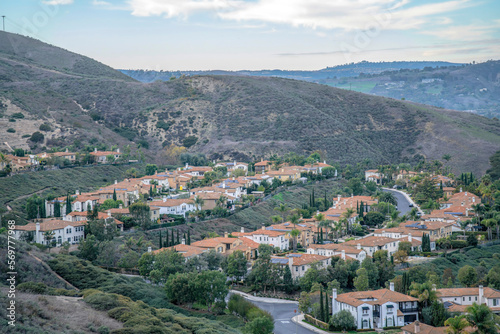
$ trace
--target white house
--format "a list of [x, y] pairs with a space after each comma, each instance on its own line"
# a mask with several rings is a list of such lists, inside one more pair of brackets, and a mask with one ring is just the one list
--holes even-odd
[[163, 214], [169, 214], [186, 216], [188, 212], [196, 211], [196, 207], [194, 203], [191, 199], [168, 199], [165, 197], [160, 201], [155, 201], [149, 202], [150, 206], [158, 207], [160, 215]]
[[95, 159], [97, 163], [107, 163], [107, 157], [112, 155], [115, 160], [120, 158], [122, 154], [121, 152], [120, 154], [120, 149], [117, 149], [117, 151], [98, 151], [96, 147], [93, 152], [90, 153], [90, 155], [94, 156]]
[[386, 250], [389, 257], [395, 253], [398, 249], [400, 240], [386, 237], [369, 236], [364, 238], [363, 238], [346, 242], [343, 244], [358, 247], [356, 248], [365, 250], [368, 256], [373, 256], [374, 253], [379, 250]]
[[248, 163], [238, 162], [236, 160], [232, 162], [219, 162], [213, 167], [226, 167], [227, 169], [227, 176], [230, 176], [233, 171], [238, 170], [242, 170], [246, 173], [248, 170]]
[[[49, 245], [50, 242], [55, 241], [57, 246], [59, 246], [66, 241], [72, 244], [79, 243], [80, 240], [84, 239], [84, 227], [87, 223], [83, 221], [74, 222], [61, 220], [52, 219], [41, 222], [31, 223], [21, 226], [17, 226], [14, 230], [16, 239], [23, 239], [27, 237], [27, 234], [31, 234], [34, 242], [45, 245]], [[47, 240], [44, 233], [48, 231], [52, 231], [54, 232], [52, 240]]]
[[370, 291], [358, 291], [337, 295], [337, 290], [333, 288], [332, 297], [332, 315], [344, 310], [349, 311], [356, 320], [357, 329], [371, 329], [401, 326], [408, 324], [418, 319], [418, 299], [394, 291], [394, 283], [390, 283], [390, 289], [382, 289]]
[[331, 257], [334, 256], [340, 256], [344, 260], [349, 259], [353, 259], [362, 262], [366, 257], [366, 253], [363, 249], [346, 245], [340, 244], [331, 243], [329, 244], [311, 244], [307, 249], [307, 254], [313, 254]]
[[377, 184], [381, 184], [381, 181], [384, 175], [377, 170], [366, 170], [365, 173], [365, 181], [372, 181], [376, 183]]
[[294, 280], [302, 277], [313, 264], [316, 263], [319, 269], [326, 268], [331, 262], [331, 257], [319, 255], [310, 254], [294, 253], [290, 253], [283, 257], [279, 257], [275, 256], [271, 258], [271, 263], [283, 265], [288, 265], [290, 269], [292, 276]]
[[489, 287], [478, 286], [480, 287], [466, 288], [451, 288], [437, 289], [437, 295], [440, 301], [444, 303], [445, 307], [452, 312], [465, 312], [465, 308], [473, 304], [473, 303], [486, 305], [495, 313], [500, 313], [500, 291]]
[[253, 232], [246, 233], [245, 232], [243, 236], [257, 243], [262, 244], [267, 244], [278, 248], [282, 250], [289, 250], [289, 240], [285, 237], [286, 233], [282, 231], [268, 230], [264, 227], [261, 229], [257, 230]]

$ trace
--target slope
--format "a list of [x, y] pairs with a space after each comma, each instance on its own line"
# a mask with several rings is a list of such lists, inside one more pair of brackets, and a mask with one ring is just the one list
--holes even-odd
[[[440, 159], [444, 153], [452, 155], [451, 166], [457, 171], [484, 172], [488, 166], [488, 159], [497, 149], [500, 142], [500, 125], [498, 121], [463, 113], [445, 110], [289, 79], [243, 76], [194, 76], [147, 84], [120, 78], [124, 74], [108, 75], [109, 67], [93, 62], [92, 76], [78, 73], [80, 66], [69, 70], [49, 67], [42, 56], [28, 56], [23, 52], [0, 59], [0, 124], [0, 144], [14, 142], [16, 147], [30, 148], [36, 152], [49, 147], [63, 147], [71, 145], [76, 151], [87, 145], [117, 145], [121, 147], [138, 144], [153, 158], [162, 164], [164, 156], [159, 152], [166, 144], [187, 145], [191, 151], [206, 153], [211, 159], [224, 158], [249, 160], [275, 153], [280, 154], [290, 151], [305, 153], [321, 149], [329, 162], [354, 163], [368, 159], [375, 163], [385, 163], [418, 160], [422, 158]], [[49, 123], [52, 130], [46, 131], [43, 143], [33, 143], [28, 138], [42, 123]], [[61, 63], [70, 63], [75, 54], [43, 44], [48, 51], [39, 52], [57, 53]], [[30, 50], [34, 40], [16, 35], [19, 50]], [[24, 118], [14, 118], [21, 112]]]

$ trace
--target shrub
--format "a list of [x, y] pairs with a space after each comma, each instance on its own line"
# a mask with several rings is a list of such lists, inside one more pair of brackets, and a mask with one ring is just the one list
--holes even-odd
[[7, 129], [7, 132], [10, 133], [14, 133], [17, 131], [15, 129], [11, 128]]
[[111, 294], [105, 293], [99, 292], [101, 293], [94, 293], [89, 296], [84, 298], [85, 301], [90, 304], [94, 308], [98, 310], [110, 310], [117, 307], [126, 305], [125, 303], [128, 298], [115, 294]]
[[97, 329], [97, 333], [102, 334], [109, 334], [109, 328], [105, 326], [102, 326]]
[[274, 328], [274, 324], [272, 320], [267, 317], [260, 317], [253, 320], [246, 325], [243, 330], [245, 333], [254, 334], [267, 334], [272, 333]]
[[45, 284], [41, 283], [31, 282], [25, 282], [18, 285], [17, 284], [17, 289], [20, 291], [33, 293], [38, 294], [42, 294], [46, 293], [48, 288]]
[[15, 113], [11, 115], [11, 118], [14, 119], [24, 119], [25, 117], [23, 113], [19, 112], [17, 113]]
[[185, 137], [183, 141], [183, 146], [187, 148], [191, 147], [191, 146], [195, 145], [198, 139], [196, 136], [187, 136], [189, 137]]
[[52, 131], [52, 129], [50, 125], [48, 124], [41, 124], [39, 128], [39, 130], [47, 132]]
[[350, 312], [346, 310], [342, 310], [331, 317], [329, 322], [330, 328], [331, 330], [336, 331], [347, 331], [354, 330], [357, 328], [355, 320], [353, 316]]
[[43, 142], [44, 140], [44, 135], [41, 133], [37, 131], [38, 132], [35, 132], [31, 135], [30, 140], [31, 141], [36, 143], [37, 142]]

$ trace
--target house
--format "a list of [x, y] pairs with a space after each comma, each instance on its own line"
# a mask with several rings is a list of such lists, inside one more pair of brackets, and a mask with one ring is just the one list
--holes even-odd
[[261, 159], [261, 161], [254, 164], [254, 169], [255, 173], [263, 173], [270, 170], [271, 168], [272, 162], [270, 161]]
[[328, 167], [333, 167], [330, 165], [325, 163], [327, 162], [325, 160], [323, 163], [319, 162], [303, 166], [304, 167], [299, 167], [300, 171], [300, 172], [304, 173], [321, 174], [322, 174], [322, 172], [323, 168]]
[[94, 157], [95, 161], [98, 163], [108, 163], [108, 156], [112, 156], [115, 160], [119, 159], [122, 155], [119, 148], [115, 151], [98, 151], [96, 147], [93, 152], [89, 154]]
[[337, 295], [337, 289], [333, 289], [332, 296], [332, 315], [344, 310], [348, 310], [355, 318], [358, 329], [373, 329], [398, 326], [402, 326], [418, 320], [418, 299], [404, 294], [400, 293], [394, 291], [394, 283], [390, 282], [390, 289], [383, 289], [368, 291], [358, 291]]
[[268, 231], [264, 225], [262, 228], [252, 232], [246, 233], [243, 236], [259, 244], [267, 244], [280, 249], [281, 250], [289, 250], [289, 241], [286, 237], [287, 232], [281, 231], [269, 230]]
[[[429, 234], [429, 232], [424, 229], [414, 228], [406, 228], [402, 223], [399, 227], [382, 229], [378, 229], [373, 232], [374, 236], [381, 237], [386, 237], [399, 240], [401, 242], [406, 241], [412, 243], [412, 251], [416, 251], [421, 250], [422, 238], [424, 234]], [[431, 251], [436, 249], [436, 238], [430, 238], [430, 245]], [[406, 222], [414, 224], [419, 222]]]
[[366, 253], [359, 245], [359, 248], [343, 244], [328, 243], [330, 244], [311, 244], [307, 249], [307, 254], [314, 254], [326, 256], [330, 257], [335, 256], [340, 256], [343, 260], [350, 259], [356, 260], [361, 263], [366, 257]]
[[437, 295], [440, 301], [444, 303], [445, 307], [450, 311], [464, 313], [466, 307], [472, 305], [473, 303], [486, 305], [495, 313], [500, 314], [500, 291], [489, 287], [478, 286], [480, 287], [466, 288], [449, 288], [437, 289]]
[[[63, 219], [64, 221], [77, 222], [88, 221], [87, 212], [85, 212], [73, 211], [66, 215], [64, 215]], [[110, 213], [98, 212], [97, 217], [98, 220], [103, 220], [109, 223], [109, 222], [113, 222], [115, 223], [118, 230], [123, 231], [124, 229], [124, 223], [113, 217], [112, 217]]]
[[456, 188], [452, 187], [443, 187], [443, 194], [446, 198], [450, 198], [453, 194], [454, 193]]
[[447, 334], [446, 327], [434, 327], [417, 321], [414, 322], [405, 326], [401, 328], [402, 332], [402, 334]]
[[375, 169], [376, 170], [366, 170], [365, 173], [365, 181], [368, 182], [374, 182], [377, 184], [381, 184], [382, 182], [383, 174], [379, 171]]
[[445, 238], [451, 236], [453, 223], [444, 222], [438, 221], [426, 221], [420, 222], [411, 222], [401, 223], [400, 227], [404, 228], [410, 231], [422, 231], [429, 235], [430, 239], [434, 241], [441, 238]]
[[212, 249], [219, 253], [228, 255], [232, 253], [235, 249], [237, 247], [244, 243], [238, 238], [233, 238], [229, 237], [227, 232], [224, 237], [220, 237], [205, 239], [191, 243], [191, 246], [195, 246], [201, 248], [209, 250]]
[[[55, 241], [56, 245], [59, 246], [66, 241], [72, 244], [80, 243], [80, 240], [84, 239], [84, 227], [87, 223], [84, 221], [69, 221], [57, 219], [45, 219], [45, 220], [20, 226], [17, 224], [14, 230], [15, 238], [22, 240], [28, 238], [27, 234], [31, 234], [33, 242], [45, 245], [49, 245]], [[46, 238], [46, 232], [53, 231], [53, 239], [50, 240]]]
[[58, 157], [64, 159], [66, 159], [72, 163], [76, 161], [76, 155], [78, 155], [74, 152], [70, 152], [67, 148], [64, 152], [58, 152], [48, 153], [44, 152], [37, 155], [38, 159], [42, 160], [43, 159], [49, 159], [54, 157]]
[[226, 167], [227, 169], [227, 176], [230, 176], [233, 171], [237, 170], [241, 170], [245, 172], [245, 175], [248, 170], [248, 164], [243, 162], [238, 162], [235, 160], [232, 162], [219, 162], [213, 167]]
[[[119, 208], [114, 208], [106, 210], [107, 213], [113, 217], [118, 217], [123, 216], [130, 217], [132, 216], [129, 210], [129, 208], [123, 208], [123, 207], [122, 203], [121, 205], [120, 203]], [[160, 216], [160, 208], [158, 207], [152, 206], [148, 204], [150, 207], [150, 220], [154, 222], [159, 220]]]
[[282, 265], [288, 265], [290, 269], [292, 276], [293, 280], [303, 277], [307, 271], [313, 264], [317, 264], [318, 269], [326, 268], [331, 262], [331, 257], [313, 254], [294, 253], [290, 253], [282, 257], [275, 256], [271, 257], [271, 263]]
[[179, 253], [187, 260], [198, 256], [209, 251], [210, 250], [206, 248], [202, 248], [185, 244], [185, 240], [183, 239], [181, 244], [176, 245], [169, 247], [164, 247], [160, 249], [150, 252], [153, 254], [157, 254], [163, 251], [170, 250], [174, 250]]
[[316, 228], [313, 224], [309, 223], [302, 222], [298, 224], [294, 225], [288, 221], [284, 223], [271, 225], [265, 229], [269, 230], [285, 232], [287, 233], [285, 237], [291, 240], [292, 238], [289, 234], [289, 232], [295, 229], [299, 230], [300, 234], [297, 238], [297, 243], [300, 243], [301, 247], [306, 247], [313, 243], [314, 241], [315, 230]]
[[340, 194], [337, 198], [333, 198], [333, 204], [332, 208], [337, 209], [345, 209], [349, 208], [357, 210], [361, 204], [363, 204], [365, 213], [371, 211], [371, 206], [378, 203], [378, 199], [374, 198], [370, 196], [355, 196], [351, 195], [350, 197], [341, 197]]
[[389, 257], [395, 253], [398, 249], [399, 244], [400, 240], [385, 237], [369, 236], [364, 238], [353, 240], [348, 241], [342, 244], [345, 245], [349, 245], [357, 247], [359, 249], [364, 249], [367, 255], [372, 257], [375, 252], [379, 250], [384, 250], [388, 252]]
[[169, 199], [164, 196], [162, 200], [153, 201], [149, 202], [149, 205], [155, 207], [159, 207], [159, 214], [166, 214], [181, 215], [185, 218], [189, 212], [195, 211], [196, 209], [195, 205], [192, 199]]
[[299, 168], [293, 167], [283, 167], [276, 171], [269, 171], [265, 174], [282, 181], [280, 182], [292, 181], [292, 182], [297, 180], [300, 179], [301, 175]]

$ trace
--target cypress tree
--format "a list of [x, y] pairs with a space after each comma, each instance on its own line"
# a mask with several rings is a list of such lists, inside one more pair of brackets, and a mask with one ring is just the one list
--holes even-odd
[[66, 215], [70, 213], [72, 210], [72, 208], [70, 196], [68, 193], [66, 200]]
[[54, 208], [54, 217], [61, 217], [61, 208], [60, 203], [58, 199], [55, 199]]
[[187, 239], [187, 243], [189, 246], [191, 242], [190, 237], [190, 232], [188, 229]]
[[116, 201], [117, 201], [117, 198], [116, 189], [114, 189], [113, 196], [113, 200]]
[[159, 232], [159, 249], [163, 248], [162, 241], [161, 229]]
[[329, 323], [331, 311], [330, 313], [330, 300], [328, 294], [328, 290], [325, 290], [325, 322], [328, 323]]
[[152, 186], [150, 186], [149, 192], [149, 196], [152, 197], [153, 197], [153, 193]]
[[324, 307], [323, 296], [322, 287], [320, 287], [320, 319], [318, 320], [324, 321]]
[[174, 232], [172, 228], [171, 230], [171, 246], [174, 246], [175, 244]]
[[170, 246], [169, 235], [168, 230], [167, 228], [166, 235], [166, 239], [165, 243], [166, 247], [169, 247]]
[[179, 230], [176, 230], [177, 239], [177, 243], [175, 244], [180, 244]]
[[315, 202], [315, 198], [314, 189], [313, 187], [312, 194], [312, 207], [316, 207]]

